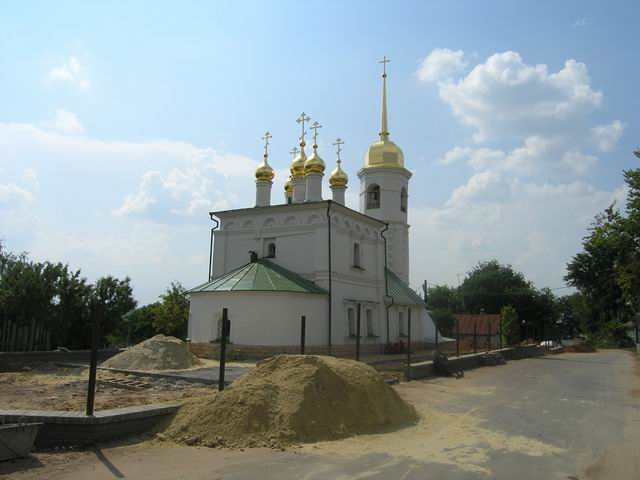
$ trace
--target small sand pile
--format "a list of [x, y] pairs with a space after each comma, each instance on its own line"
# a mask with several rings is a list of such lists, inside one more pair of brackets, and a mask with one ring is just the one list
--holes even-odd
[[324, 356], [278, 355], [262, 362], [222, 392], [191, 401], [183, 406], [164, 433], [169, 439], [208, 446], [266, 446], [276, 448], [296, 442], [309, 442], [342, 438], [356, 434], [380, 432], [415, 423], [418, 417], [413, 407], [402, 400], [374, 369], [363, 363]]
[[178, 370], [190, 368], [199, 365], [200, 361], [188, 351], [186, 343], [177, 338], [160, 334], [138, 344], [111, 358], [100, 365], [106, 367], [131, 370], [145, 370], [149, 371], [162, 370]]

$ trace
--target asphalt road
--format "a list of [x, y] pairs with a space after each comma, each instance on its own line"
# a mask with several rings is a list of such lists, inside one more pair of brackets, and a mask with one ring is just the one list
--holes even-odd
[[415, 427], [383, 435], [364, 436], [290, 449], [284, 452], [254, 449], [232, 451], [150, 443], [110, 447], [69, 457], [64, 462], [52, 455], [37, 455], [35, 460], [3, 470], [17, 478], [84, 479], [142, 478], [249, 479], [489, 479], [592, 479], [638, 480], [640, 476], [640, 367], [634, 353], [613, 350], [589, 354], [565, 354], [513, 361], [504, 366], [486, 367], [468, 372], [464, 379], [438, 379], [398, 385], [398, 391], [416, 406], [423, 416], [422, 422]]

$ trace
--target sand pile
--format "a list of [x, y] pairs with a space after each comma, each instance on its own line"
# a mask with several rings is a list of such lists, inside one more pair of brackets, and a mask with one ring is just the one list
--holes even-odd
[[200, 361], [188, 351], [186, 343], [177, 338], [160, 334], [138, 344], [111, 358], [100, 365], [104, 367], [133, 370], [177, 370], [190, 368], [199, 365]]
[[183, 406], [164, 433], [169, 439], [208, 446], [259, 446], [280, 447], [296, 442], [310, 442], [347, 437], [355, 434], [379, 432], [415, 423], [417, 415], [413, 407], [403, 401], [373, 368], [359, 362], [323, 356], [280, 355], [261, 362], [248, 373], [222, 392], [191, 401]]

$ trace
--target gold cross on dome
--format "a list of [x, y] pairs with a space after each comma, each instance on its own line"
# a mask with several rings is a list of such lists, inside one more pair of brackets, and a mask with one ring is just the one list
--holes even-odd
[[332, 144], [338, 147], [336, 152], [337, 156], [337, 160], [340, 161], [340, 153], [342, 149], [341, 150], [341, 145], [345, 143], [339, 136], [334, 143]]
[[298, 155], [297, 154], [299, 151], [297, 147], [294, 147], [291, 152], [289, 152], [294, 158]]
[[305, 122], [306, 122], [310, 121], [310, 117], [303, 112], [302, 112], [300, 116], [296, 121], [301, 124], [301, 129], [302, 127], [300, 139], [301, 143], [304, 143], [304, 137], [306, 133], [304, 126]]
[[317, 146], [317, 138], [318, 134], [317, 130], [322, 127], [316, 120], [310, 128], [314, 130], [314, 136], [313, 134], [314, 142], [314, 146]]
[[386, 76], [386, 64], [390, 62], [390, 59], [389, 59], [385, 56], [384, 55], [383, 60], [379, 61], [379, 63], [383, 64], [383, 76]]
[[262, 138], [265, 142], [264, 149], [265, 156], [268, 155], [268, 151], [269, 139], [273, 137], [272, 136], [267, 130]]

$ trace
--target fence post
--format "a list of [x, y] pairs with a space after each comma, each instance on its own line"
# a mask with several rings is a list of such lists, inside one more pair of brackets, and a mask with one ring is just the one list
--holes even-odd
[[635, 336], [636, 344], [639, 344], [640, 342], [640, 329], [638, 325], [636, 323], [635, 328]]
[[474, 354], [477, 354], [477, 321], [474, 321], [474, 327], [473, 340], [474, 350]]
[[87, 396], [86, 411], [86, 416], [93, 416], [94, 412], [95, 396], [95, 390], [97, 378], [97, 357], [100, 339], [101, 319], [102, 321], [103, 305], [100, 303], [96, 303], [94, 310], [93, 319], [92, 340], [89, 377]]
[[356, 361], [359, 361], [360, 355], [360, 334], [361, 312], [361, 305], [359, 302], [357, 305], [356, 333]]
[[220, 351], [220, 357], [218, 389], [221, 392], [224, 388], [225, 373], [226, 359], [226, 349], [227, 339], [230, 334], [230, 322], [228, 318], [228, 309], [223, 307], [222, 322], [221, 336]]
[[503, 347], [502, 330], [502, 319], [501, 317], [499, 323], [498, 327], [499, 347], [499, 348], [501, 351]]
[[491, 322], [489, 319], [487, 327], [487, 340], [488, 344], [487, 349], [488, 352], [491, 351]]
[[301, 316], [301, 337], [300, 346], [301, 344], [300, 350], [300, 354], [303, 355], [305, 354], [305, 340], [306, 320], [306, 316], [302, 315], [304, 316]]
[[460, 355], [460, 344], [459, 325], [459, 320], [457, 320], [456, 323], [456, 356], [459, 357]]
[[439, 337], [438, 326], [437, 321], [433, 320], [435, 328], [435, 350], [438, 350]]
[[406, 376], [406, 380], [410, 382], [411, 354], [411, 308], [408, 308], [407, 317], [407, 357]]

